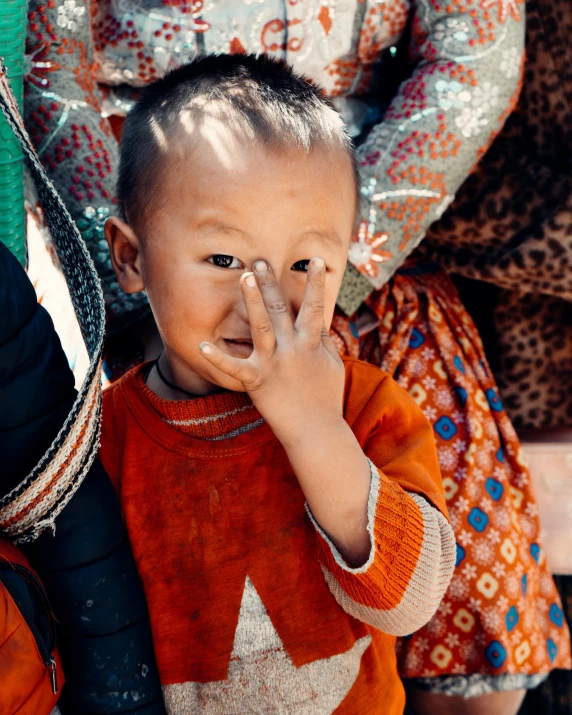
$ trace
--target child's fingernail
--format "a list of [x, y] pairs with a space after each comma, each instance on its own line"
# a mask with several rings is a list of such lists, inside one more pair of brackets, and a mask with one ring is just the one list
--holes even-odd
[[325, 264], [324, 259], [320, 257], [313, 257], [313, 262], [316, 268], [320, 269], [324, 268]]
[[251, 273], [247, 274], [244, 280], [244, 281], [248, 287], [252, 287], [251, 288], [256, 286], [256, 280], [253, 274]]
[[205, 354], [211, 354], [212, 352], [212, 350], [210, 346], [206, 343], [201, 343], [200, 346], [199, 345], [201, 351]]
[[262, 272], [266, 270], [267, 270], [267, 264], [263, 261], [257, 261], [253, 266], [254, 270], [258, 272]]

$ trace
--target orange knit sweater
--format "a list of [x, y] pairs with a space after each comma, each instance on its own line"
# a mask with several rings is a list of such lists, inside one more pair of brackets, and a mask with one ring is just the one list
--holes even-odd
[[375, 367], [347, 359], [344, 415], [370, 460], [372, 480], [368, 509], [372, 548], [368, 562], [358, 569], [350, 568], [305, 508], [304, 496], [282, 447], [245, 394], [227, 392], [178, 403], [159, 399], [144, 385], [145, 366], [133, 370], [104, 394], [101, 458], [119, 494], [132, 547], [149, 606], [155, 649], [169, 715], [192, 713], [348, 713], [396, 715], [403, 711], [404, 695], [397, 673], [394, 651], [395, 636], [412, 632], [431, 618], [448, 584], [455, 561], [455, 542], [447, 518], [432, 430], [417, 405], [392, 379]]

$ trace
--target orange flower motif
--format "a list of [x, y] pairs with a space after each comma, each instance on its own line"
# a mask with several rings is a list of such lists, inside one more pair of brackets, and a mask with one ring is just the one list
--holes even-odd
[[357, 235], [350, 245], [348, 257], [351, 263], [361, 272], [366, 274], [371, 277], [377, 277], [379, 272], [379, 265], [383, 262], [393, 257], [391, 252], [380, 248], [389, 238], [388, 234], [382, 233], [371, 234], [368, 224], [364, 219], [359, 224]]
[[519, 5], [523, 4], [523, 0], [482, 0], [481, 7], [488, 9], [498, 4], [498, 16], [499, 22], [504, 23], [508, 17], [509, 13], [512, 14], [515, 21], [520, 21], [520, 12], [518, 6]]

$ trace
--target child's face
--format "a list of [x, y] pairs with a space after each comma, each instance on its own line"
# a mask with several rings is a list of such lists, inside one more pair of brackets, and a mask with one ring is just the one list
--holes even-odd
[[341, 150], [317, 149], [310, 155], [298, 151], [272, 150], [256, 142], [240, 139], [218, 124], [203, 131], [203, 139], [186, 148], [183, 141], [163, 159], [168, 163], [161, 179], [157, 197], [146, 224], [138, 233], [119, 219], [110, 219], [106, 230], [118, 279], [127, 293], [146, 289], [172, 372], [180, 386], [197, 394], [207, 394], [221, 388], [243, 390], [236, 380], [220, 375], [201, 355], [198, 344], [207, 340], [232, 356], [247, 358], [252, 350], [249, 322], [239, 283], [242, 274], [261, 258], [271, 265], [293, 321], [296, 317], [303, 299], [306, 280], [305, 262], [318, 255], [325, 260], [327, 271], [325, 319], [329, 328], [343, 274], [355, 215], [355, 186], [350, 160]]

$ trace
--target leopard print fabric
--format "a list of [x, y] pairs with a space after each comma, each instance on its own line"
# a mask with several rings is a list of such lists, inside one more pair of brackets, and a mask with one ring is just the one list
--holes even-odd
[[572, 305], [566, 301], [550, 296], [530, 295], [525, 298], [514, 291], [501, 291], [494, 316], [497, 332], [498, 353], [500, 361], [499, 384], [505, 405], [511, 415], [516, 428], [544, 427], [572, 424]]
[[527, 5], [527, 59], [522, 93], [516, 109], [472, 176], [465, 182], [453, 204], [439, 223], [432, 226], [421, 250], [452, 272], [493, 283], [502, 288], [494, 317], [501, 370], [496, 374], [512, 419], [518, 427], [539, 427], [572, 424], [572, 396], [570, 366], [572, 335], [572, 276], [572, 45], [572, 3], [568, 0], [528, 0]]

